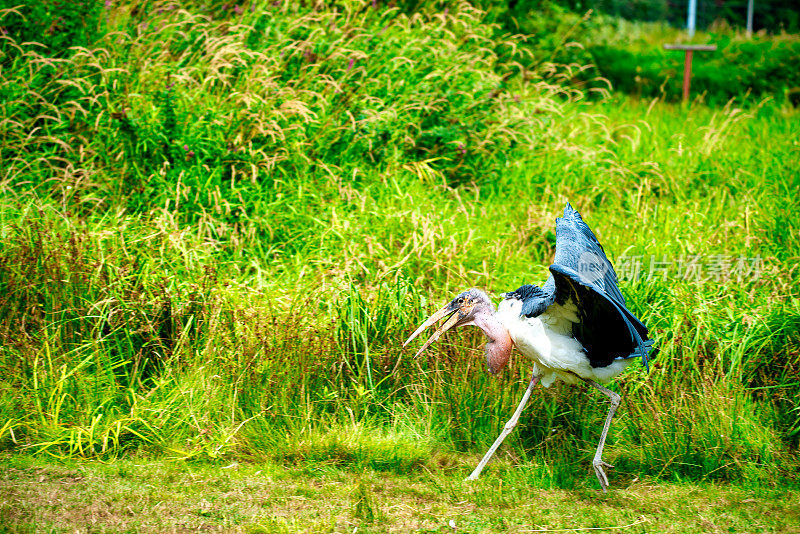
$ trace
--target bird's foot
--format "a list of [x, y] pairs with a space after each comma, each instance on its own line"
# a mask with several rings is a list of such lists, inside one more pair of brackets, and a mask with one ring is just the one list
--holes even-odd
[[600, 483], [603, 492], [606, 492], [609, 485], [607, 476], [604, 470], [604, 467], [609, 468], [613, 468], [614, 466], [603, 461], [602, 459], [596, 458], [593, 462], [593, 466], [597, 477]]
[[[482, 460], [469, 476], [464, 480], [470, 481], [477, 480], [481, 473], [487, 462]], [[486, 458], [483, 459], [488, 461]]]

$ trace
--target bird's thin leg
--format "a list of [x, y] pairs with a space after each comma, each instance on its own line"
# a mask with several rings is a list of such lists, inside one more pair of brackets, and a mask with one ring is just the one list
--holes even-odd
[[602, 460], [602, 454], [608, 432], [610, 427], [611, 421], [621, 400], [621, 396], [593, 381], [584, 379], [589, 385], [599, 390], [610, 398], [611, 404], [600, 438], [596, 452], [593, 461], [593, 466], [603, 492], [606, 492], [608, 487], [608, 478], [603, 468], [606, 467], [612, 468], [613, 466], [607, 463]]
[[501, 433], [487, 452], [473, 472], [469, 476], [466, 480], [473, 480], [477, 479], [484, 468], [497, 449], [503, 441], [512, 430], [517, 423], [520, 415], [530, 397], [532, 391], [540, 379], [538, 376], [533, 376], [519, 405], [511, 418], [505, 425]]

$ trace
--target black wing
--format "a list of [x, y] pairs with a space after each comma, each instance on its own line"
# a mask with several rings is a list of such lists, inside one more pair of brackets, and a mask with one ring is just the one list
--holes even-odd
[[583, 220], [580, 214], [567, 202], [564, 212], [564, 217], [556, 219], [556, 247], [553, 265], [565, 267], [575, 272], [597, 289], [621, 306], [625, 306], [624, 298], [619, 290], [617, 276], [601, 245], [592, 231]]
[[624, 298], [619, 290], [617, 276], [602, 247], [591, 230], [585, 223], [578, 212], [567, 203], [563, 218], [556, 219], [556, 249], [554, 261], [550, 268], [555, 286], [556, 302], [562, 304], [570, 300], [577, 306], [580, 322], [573, 327], [573, 334], [586, 350], [593, 367], [604, 367], [621, 358], [641, 357], [644, 365], [648, 367], [648, 354], [652, 349], [653, 342], [648, 337], [648, 329], [626, 307]]

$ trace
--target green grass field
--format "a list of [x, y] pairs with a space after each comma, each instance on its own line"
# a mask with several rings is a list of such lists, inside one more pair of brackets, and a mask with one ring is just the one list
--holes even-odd
[[673, 533], [740, 532], [797, 533], [800, 519], [797, 490], [692, 482], [673, 484], [647, 479], [629, 481], [605, 495], [594, 489], [567, 490], [541, 487], [509, 464], [503, 478], [489, 477], [468, 483], [452, 472], [471, 469], [470, 463], [400, 475], [361, 471], [324, 464], [293, 466], [272, 464], [196, 464], [139, 458], [119, 460], [111, 464], [84, 461], [60, 463], [14, 457], [3, 459], [7, 467], [0, 476], [0, 490], [4, 496], [0, 517], [10, 527], [3, 532], [187, 532], [191, 531], [265, 533], [302, 532], [550, 532]]
[[[5, 36], [0, 47], [0, 383], [0, 531], [183, 531], [191, 529], [256, 532], [450, 531], [483, 532], [619, 531], [624, 532], [797, 532], [800, 428], [800, 216], [800, 114], [787, 102], [743, 97], [718, 108], [586, 92], [568, 82], [580, 66], [532, 62], [521, 40], [480, 22], [483, 14], [465, 3], [411, 14], [368, 2], [349, 1], [315, 10], [284, 3], [265, 7], [173, 4], [136, 8], [124, 3], [100, 14], [103, 32], [96, 44], [59, 55]], [[648, 372], [635, 364], [609, 386], [624, 396], [606, 447], [612, 490], [602, 495], [590, 465], [608, 402], [599, 394], [568, 385], [536, 390], [515, 431], [475, 485], [462, 482], [514, 410], [527, 384], [531, 366], [516, 355], [501, 377], [486, 374], [480, 331], [451, 332], [418, 360], [400, 345], [427, 315], [466, 287], [483, 287], [491, 296], [545, 279], [554, 249], [554, 225], [567, 200], [583, 214], [617, 267], [629, 307], [649, 326], [661, 351]]]

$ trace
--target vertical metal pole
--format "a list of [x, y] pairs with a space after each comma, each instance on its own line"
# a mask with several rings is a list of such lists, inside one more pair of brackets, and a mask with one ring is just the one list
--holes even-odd
[[684, 76], [683, 79], [683, 101], [685, 102], [689, 100], [691, 71], [692, 67], [693, 50], [686, 50], [685, 53]]
[[688, 9], [688, 13], [687, 26], [689, 37], [693, 36], [695, 32], [696, 10], [696, 0], [689, 0]]
[[746, 30], [748, 38], [752, 36], [753, 22], [754, 0], [748, 0], [747, 17], [747, 28]]

